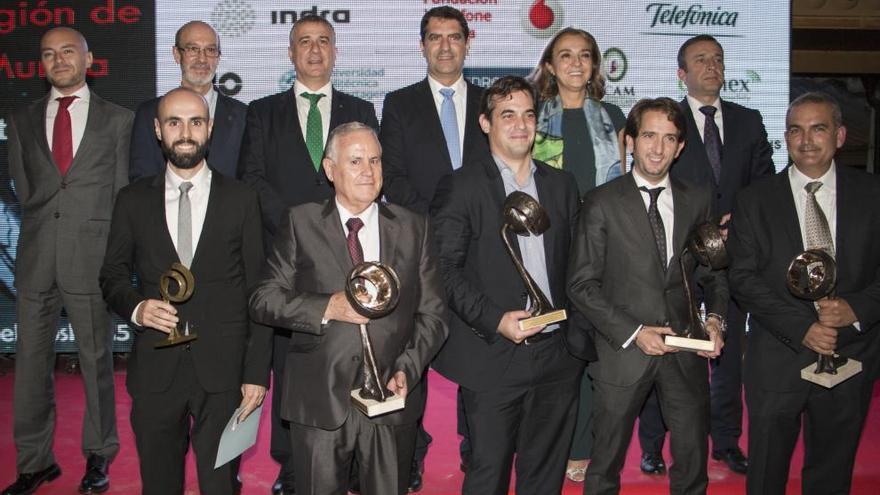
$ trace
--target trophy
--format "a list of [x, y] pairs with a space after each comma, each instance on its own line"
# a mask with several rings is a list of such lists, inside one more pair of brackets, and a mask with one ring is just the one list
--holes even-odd
[[[810, 249], [795, 256], [789, 266], [786, 276], [787, 285], [790, 292], [796, 297], [814, 302], [825, 297], [833, 298], [836, 284], [836, 263], [833, 257], [823, 249]], [[844, 358], [836, 353], [830, 356], [819, 354], [816, 366], [810, 365], [801, 370], [801, 378], [827, 388], [831, 388], [861, 371], [863, 365], [857, 360]]]
[[[400, 283], [397, 275], [391, 267], [377, 262], [363, 262], [354, 267], [348, 276], [345, 290], [346, 298], [358, 314], [371, 319], [379, 318], [387, 315], [394, 310], [399, 300]], [[364, 414], [371, 417], [403, 409], [405, 405], [405, 398], [392, 394], [385, 387], [375, 359], [366, 324], [360, 324], [359, 327], [363, 351], [362, 370], [361, 377], [364, 384], [351, 392], [352, 403]]]
[[[194, 288], [194, 279], [190, 270], [180, 263], [175, 262], [168, 271], [164, 272], [160, 278], [159, 290], [163, 301], [167, 303], [171, 302], [178, 303], [187, 301], [192, 295]], [[189, 342], [196, 339], [197, 335], [191, 331], [189, 322], [185, 322], [183, 332], [181, 334], [176, 325], [169, 334], [167, 338], [154, 344], [154, 348], [163, 348]], [[175, 289], [173, 293], [171, 289]]]
[[666, 345], [682, 350], [696, 352], [701, 351], [710, 352], [714, 350], [714, 343], [710, 339], [706, 331], [694, 298], [690, 278], [685, 270], [684, 257], [689, 252], [699, 264], [710, 267], [714, 270], [725, 268], [729, 262], [723, 239], [720, 230], [714, 223], [706, 222], [695, 227], [690, 234], [679, 258], [679, 264], [688, 304], [688, 326], [684, 329], [674, 329], [677, 335], [666, 335], [664, 341]]
[[519, 321], [520, 330], [556, 323], [567, 319], [566, 309], [553, 309], [549, 301], [526, 270], [513, 248], [507, 233], [511, 231], [520, 236], [541, 235], [550, 227], [550, 221], [545, 209], [531, 196], [520, 191], [516, 191], [507, 196], [502, 208], [504, 221], [501, 231], [501, 236], [510, 255], [527, 289], [529, 296], [530, 306], [528, 310], [533, 316]]

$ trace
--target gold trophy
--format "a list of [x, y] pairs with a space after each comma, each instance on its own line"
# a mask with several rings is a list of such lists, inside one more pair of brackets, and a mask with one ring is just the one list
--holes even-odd
[[519, 321], [519, 330], [523, 330], [567, 320], [566, 309], [554, 309], [547, 298], [526, 270], [511, 244], [508, 233], [512, 232], [520, 236], [541, 235], [550, 227], [550, 220], [544, 208], [531, 196], [520, 191], [516, 191], [507, 196], [502, 208], [504, 221], [501, 231], [501, 236], [516, 268], [524, 282], [529, 295], [530, 306], [528, 311], [533, 316]]
[[[354, 267], [348, 276], [345, 291], [347, 299], [357, 313], [371, 319], [384, 317], [394, 310], [399, 300], [400, 283], [397, 275], [391, 267], [377, 262], [363, 262]], [[359, 326], [363, 349], [362, 372], [362, 387], [351, 391], [351, 402], [364, 414], [371, 417], [399, 410], [405, 408], [405, 398], [393, 394], [385, 388], [383, 375], [379, 373], [366, 323]]]
[[714, 223], [706, 222], [695, 227], [690, 234], [679, 258], [679, 264], [688, 304], [688, 326], [683, 329], [673, 329], [677, 335], [666, 335], [664, 341], [666, 345], [682, 350], [696, 352], [702, 351], [707, 352], [713, 351], [715, 346], [706, 331], [694, 298], [689, 275], [685, 272], [684, 257], [689, 252], [699, 264], [710, 267], [714, 270], [725, 268], [729, 262], [722, 235], [718, 227]]
[[[194, 279], [190, 270], [180, 263], [174, 262], [170, 269], [161, 275], [159, 291], [163, 301], [167, 303], [173, 302], [178, 303], [187, 301], [192, 295], [194, 288]], [[166, 339], [158, 342], [153, 346], [156, 348], [162, 348], [177, 345], [195, 340], [197, 336], [191, 329], [189, 322], [184, 322], [183, 334], [179, 331], [176, 324]]]
[[[795, 256], [790, 264], [786, 275], [787, 287], [794, 296], [814, 302], [825, 297], [833, 298], [836, 284], [836, 261], [829, 253], [821, 249], [810, 249]], [[835, 353], [831, 356], [819, 354], [816, 365], [809, 365], [801, 370], [801, 378], [829, 389], [862, 371], [862, 363], [856, 360], [846, 358]]]

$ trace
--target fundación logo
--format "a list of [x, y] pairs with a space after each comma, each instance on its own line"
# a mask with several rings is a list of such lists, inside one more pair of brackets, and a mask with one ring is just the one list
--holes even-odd
[[536, 38], [547, 38], [551, 36], [564, 26], [565, 18], [564, 11], [560, 2], [556, 0], [526, 0], [522, 5], [520, 9], [520, 20], [524, 31], [532, 36]]
[[211, 15], [211, 24], [216, 30], [221, 37], [236, 37], [244, 35], [252, 29], [255, 23], [256, 17], [253, 7], [246, 0], [222, 0], [215, 5]]

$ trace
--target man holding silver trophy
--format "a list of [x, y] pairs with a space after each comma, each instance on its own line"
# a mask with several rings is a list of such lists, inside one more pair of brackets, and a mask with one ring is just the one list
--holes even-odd
[[347, 492], [351, 462], [358, 459], [361, 494], [367, 495], [407, 493], [416, 422], [424, 410], [426, 391], [421, 378], [446, 338], [445, 303], [425, 217], [398, 206], [376, 202], [382, 186], [381, 146], [372, 127], [354, 121], [336, 127], [330, 134], [322, 165], [335, 190], [335, 198], [289, 208], [282, 221], [262, 277], [250, 299], [252, 318], [262, 323], [292, 330], [283, 383], [281, 417], [291, 422], [291, 441], [297, 494], [343, 494]]
[[[802, 480], [804, 494], [849, 493], [855, 456], [870, 401], [872, 387], [880, 368], [880, 214], [876, 207], [880, 184], [876, 177], [835, 163], [834, 156], [847, 137], [838, 103], [823, 93], [806, 93], [791, 103], [786, 118], [786, 143], [793, 165], [776, 175], [762, 180], [740, 193], [734, 211], [730, 235], [732, 262], [729, 275], [734, 297], [751, 315], [744, 379], [749, 418], [749, 465], [746, 490], [751, 494], [784, 494], [791, 458], [803, 423], [805, 457]], [[817, 368], [817, 352], [823, 364]]]

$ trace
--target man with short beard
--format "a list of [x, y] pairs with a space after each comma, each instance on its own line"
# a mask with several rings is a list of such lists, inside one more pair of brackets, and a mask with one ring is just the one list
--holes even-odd
[[[212, 133], [212, 144], [211, 168], [227, 176], [235, 177], [240, 147], [245, 126], [247, 105], [219, 92], [213, 83], [221, 55], [220, 39], [214, 29], [207, 23], [195, 20], [184, 24], [176, 33], [172, 54], [181, 71], [181, 87], [192, 89], [205, 97], [208, 103], [210, 118], [216, 123]], [[162, 173], [166, 167], [162, 148], [154, 133], [153, 122], [156, 117], [159, 97], [144, 101], [137, 109], [131, 135], [129, 176], [132, 181], [138, 178]]]
[[14, 111], [9, 118], [9, 167], [22, 212], [21, 233], [18, 241], [15, 279], [18, 326], [14, 394], [14, 429], [18, 479], [1, 493], [5, 495], [31, 494], [44, 482], [54, 480], [62, 473], [51, 452], [56, 418], [54, 398], [53, 371], [59, 317], [63, 306], [75, 335], [84, 387], [85, 409], [82, 434], [82, 451], [87, 460], [86, 473], [79, 487], [80, 493], [100, 493], [109, 489], [108, 465], [119, 450], [115, 413], [112, 350], [113, 328], [96, 279], [104, 252], [113, 198], [127, 182], [129, 137], [132, 113], [99, 97], [85, 84], [86, 70], [92, 63], [92, 54], [83, 36], [74, 29], [63, 27], [46, 31], [40, 42], [41, 65], [52, 88], [47, 95]]
[[[191, 89], [177, 88], [161, 98], [154, 126], [168, 164], [164, 174], [140, 179], [122, 190], [114, 209], [106, 255], [100, 275], [101, 288], [111, 309], [134, 324], [135, 337], [127, 375], [127, 389], [132, 398], [131, 422], [137, 445], [144, 494], [183, 494], [185, 456], [191, 436], [201, 493], [228, 494], [236, 493], [235, 462], [213, 469], [222, 431], [237, 407], [243, 408], [238, 419], [243, 419], [262, 403], [268, 385], [272, 331], [249, 322], [246, 298], [262, 264], [262, 240], [258, 197], [250, 188], [211, 169], [205, 159], [212, 126], [205, 98]], [[160, 277], [177, 261], [192, 271], [195, 284], [190, 299], [171, 305], [159, 295]], [[157, 348], [174, 327], [194, 329], [197, 339], [185, 343]], [[136, 274], [140, 286], [132, 287], [132, 274]]]

